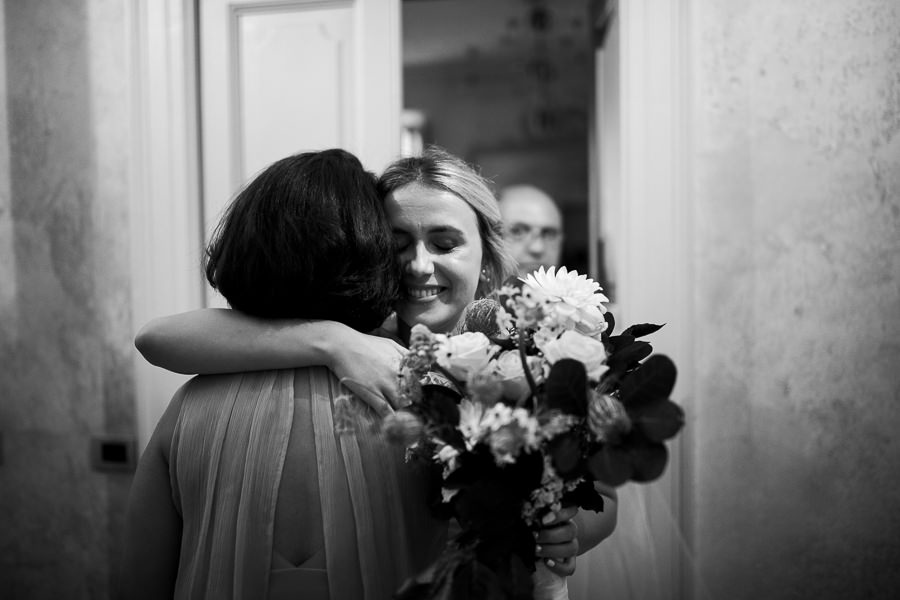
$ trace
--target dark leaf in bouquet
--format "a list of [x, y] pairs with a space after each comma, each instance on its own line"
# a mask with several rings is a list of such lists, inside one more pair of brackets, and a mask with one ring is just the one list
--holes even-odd
[[490, 451], [485, 446], [478, 446], [474, 451], [461, 453], [458, 458], [458, 467], [445, 478], [444, 486], [453, 489], [466, 485], [470, 485], [479, 480], [495, 480], [498, 475], [498, 468]]
[[556, 437], [549, 442], [548, 446], [549, 454], [552, 460], [554, 468], [561, 477], [566, 478], [576, 473], [580, 465], [580, 461], [582, 453], [581, 444], [578, 435], [573, 432], [567, 432]]
[[644, 483], [657, 479], [664, 472], [668, 458], [668, 451], [665, 445], [661, 443], [643, 442], [634, 446], [630, 450], [632, 456], [633, 472], [631, 478], [634, 481]]
[[530, 530], [524, 526], [523, 522], [519, 518], [521, 541], [529, 550], [523, 555], [516, 547], [503, 544], [504, 535], [494, 536], [488, 539], [484, 539], [478, 543], [477, 560], [495, 576], [502, 595], [498, 596], [489, 596], [473, 594], [465, 598], [501, 598], [505, 600], [533, 600], [534, 589], [532, 576], [535, 557], [534, 550], [535, 546], [533, 537]]
[[[534, 565], [536, 549], [532, 530], [518, 514], [514, 514], [503, 529], [496, 529], [478, 540], [476, 548], [477, 559], [490, 568], [505, 580], [525, 579], [529, 580], [533, 567], [529, 570], [525, 565]], [[517, 503], [517, 507], [521, 508], [521, 504]]]
[[[529, 569], [520, 556], [516, 554], [512, 555], [510, 559], [510, 567], [508, 573], [502, 573], [509, 584], [504, 586], [507, 597], [513, 600], [533, 600], [534, 596], [534, 586], [532, 577], [534, 560], [532, 552], [530, 565], [533, 566]], [[529, 534], [531, 548], [534, 547], [533, 537]]]
[[620, 387], [620, 401], [630, 409], [630, 405], [636, 406], [643, 403], [661, 399], [667, 399], [675, 385], [676, 375], [676, 368], [672, 360], [663, 355], [654, 355], [649, 358], [637, 369], [628, 374], [622, 381]]
[[609, 338], [610, 347], [608, 350], [608, 354], [613, 354], [622, 350], [635, 342], [634, 336], [622, 334]]
[[525, 497], [532, 490], [540, 486], [544, 468], [543, 457], [539, 451], [520, 453], [514, 464], [505, 466], [500, 469], [501, 475], [506, 487], [517, 497]]
[[455, 574], [461, 566], [475, 561], [474, 553], [470, 547], [462, 548], [449, 544], [444, 551], [436, 560], [423, 570], [414, 576], [407, 579], [393, 596], [394, 600], [448, 600], [452, 598], [451, 593]]
[[614, 315], [608, 311], [604, 314], [604, 318], [607, 324], [607, 327], [603, 333], [601, 337], [605, 340], [612, 336], [615, 326], [615, 320]]
[[644, 323], [645, 324], [636, 324], [629, 327], [623, 331], [623, 335], [630, 335], [636, 338], [642, 337], [653, 333], [661, 329], [664, 325]]
[[636, 407], [630, 415], [633, 424], [650, 442], [662, 442], [675, 436], [682, 428], [684, 424], [684, 411], [680, 406], [668, 399], [647, 402]]
[[634, 341], [634, 342], [610, 355], [607, 360], [607, 365], [612, 369], [629, 368], [647, 357], [652, 353], [652, 347], [649, 343], [642, 341]]
[[539, 452], [521, 453], [513, 464], [498, 466], [492, 454], [483, 447], [478, 447], [475, 451], [461, 454], [458, 458], [458, 467], [446, 477], [442, 486], [451, 489], [458, 489], [468, 487], [490, 496], [491, 505], [497, 502], [514, 502], [528, 494], [532, 490], [539, 487], [543, 473], [543, 457]]
[[586, 416], [587, 404], [587, 376], [583, 362], [572, 359], [562, 359], [553, 364], [544, 386], [544, 395], [546, 406], [549, 410], [557, 410], [563, 413], [581, 417]]
[[592, 510], [596, 512], [602, 512], [604, 509], [604, 498], [595, 488], [592, 481], [584, 480], [574, 489], [566, 493], [562, 499], [563, 505], [574, 505], [586, 510]]
[[[457, 538], [460, 542], [479, 544], [479, 547], [485, 545], [489, 540], [502, 541], [501, 543], [490, 544], [485, 548], [499, 555], [513, 551], [516, 547], [508, 533], [521, 521], [522, 498], [518, 498], [514, 503], [508, 498], [489, 498], [484, 496], [485, 487], [478, 486], [474, 488], [466, 488], [458, 492], [454, 498], [455, 515], [462, 529]], [[534, 539], [528, 531], [528, 540], [533, 553]], [[483, 560], [490, 560], [490, 555], [480, 554]]]
[[468, 600], [474, 598], [483, 598], [487, 600], [504, 600], [508, 597], [503, 592], [502, 583], [496, 574], [489, 568], [476, 560], [462, 564], [453, 574], [447, 595], [437, 595], [434, 600]]
[[490, 452], [478, 452], [474, 453], [464, 453], [459, 456], [459, 467], [444, 479], [444, 487], [451, 489], [461, 489], [457, 496], [461, 502], [467, 502], [473, 511], [490, 512], [511, 503], [517, 502], [522, 493], [512, 484], [513, 475], [505, 468], [497, 466]]
[[626, 449], [617, 446], [605, 445], [588, 459], [588, 469], [595, 479], [612, 486], [619, 486], [631, 479], [633, 474], [632, 457]]
[[459, 422], [459, 410], [458, 405], [461, 398], [460, 394], [451, 388], [441, 385], [432, 384], [422, 385], [422, 402], [425, 406], [429, 416], [436, 422], [447, 424], [456, 427]]
[[459, 449], [464, 448], [464, 440], [462, 434], [458, 429], [459, 417], [458, 403], [460, 398], [459, 394], [453, 389], [443, 385], [430, 384], [422, 386], [421, 401], [412, 405], [428, 426], [428, 433]]

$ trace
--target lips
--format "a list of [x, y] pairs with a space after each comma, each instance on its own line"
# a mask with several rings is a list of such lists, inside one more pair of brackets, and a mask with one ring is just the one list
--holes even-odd
[[414, 300], [428, 300], [438, 296], [441, 293], [447, 289], [445, 286], [430, 285], [422, 286], [407, 285], [405, 288], [405, 293], [408, 298]]

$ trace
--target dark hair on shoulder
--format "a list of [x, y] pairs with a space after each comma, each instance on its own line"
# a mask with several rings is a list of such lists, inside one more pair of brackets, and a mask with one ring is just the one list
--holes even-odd
[[393, 238], [376, 186], [375, 176], [366, 171], [354, 155], [338, 148], [323, 151], [302, 153], [279, 160], [261, 172], [238, 193], [222, 217], [207, 247], [204, 266], [208, 282], [224, 296], [232, 308], [261, 318], [299, 318], [336, 320], [363, 331], [378, 327], [390, 312], [398, 294], [399, 274]]

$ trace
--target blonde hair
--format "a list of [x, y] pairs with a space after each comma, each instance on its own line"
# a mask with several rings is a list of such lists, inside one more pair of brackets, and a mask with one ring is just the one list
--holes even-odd
[[379, 179], [378, 188], [383, 197], [408, 184], [415, 183], [454, 194], [469, 205], [476, 214], [482, 246], [482, 272], [477, 291], [479, 297], [486, 297], [516, 272], [516, 264], [508, 250], [503, 238], [502, 219], [498, 203], [488, 180], [481, 176], [475, 168], [456, 156], [437, 146], [431, 145], [419, 156], [403, 158], [391, 163]]

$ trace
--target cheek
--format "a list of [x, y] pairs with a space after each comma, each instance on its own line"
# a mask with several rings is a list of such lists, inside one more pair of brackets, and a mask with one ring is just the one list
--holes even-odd
[[445, 276], [451, 281], [454, 288], [454, 296], [460, 297], [467, 295], [477, 285], [480, 274], [480, 262], [476, 262], [471, 256], [457, 258], [443, 262], [444, 272]]
[[481, 251], [472, 253], [461, 267], [461, 277], [465, 280], [466, 295], [470, 297], [469, 300], [473, 299], [481, 277], [482, 259]]

